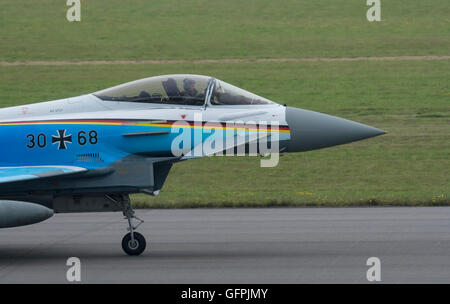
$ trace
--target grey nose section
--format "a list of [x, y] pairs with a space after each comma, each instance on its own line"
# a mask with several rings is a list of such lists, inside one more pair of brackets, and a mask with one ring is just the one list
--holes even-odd
[[297, 152], [313, 150], [347, 143], [385, 134], [385, 131], [352, 121], [320, 113], [296, 108], [286, 107], [286, 120], [290, 129], [290, 134], [291, 138], [287, 148], [287, 152]]

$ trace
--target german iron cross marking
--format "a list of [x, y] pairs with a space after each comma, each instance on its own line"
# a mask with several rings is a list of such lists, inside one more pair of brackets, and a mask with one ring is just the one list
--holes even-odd
[[59, 136], [52, 136], [52, 144], [58, 143], [58, 150], [62, 149], [66, 149], [66, 142], [71, 143], [72, 143], [72, 135], [70, 134], [66, 136], [66, 134], [65, 136], [66, 130], [58, 130], [58, 132]]

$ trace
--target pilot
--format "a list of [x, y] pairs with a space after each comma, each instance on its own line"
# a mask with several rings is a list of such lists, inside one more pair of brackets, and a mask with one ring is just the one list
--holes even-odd
[[184, 91], [180, 94], [183, 96], [196, 97], [199, 95], [197, 90], [195, 88], [195, 82], [194, 80], [189, 78], [185, 78], [183, 81], [183, 85]]

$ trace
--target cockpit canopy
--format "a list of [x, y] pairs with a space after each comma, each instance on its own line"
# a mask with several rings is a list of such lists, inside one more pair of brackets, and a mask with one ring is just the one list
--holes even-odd
[[269, 100], [224, 82], [211, 77], [198, 75], [179, 74], [177, 75], [171, 75], [151, 77], [127, 83], [94, 93], [95, 96], [106, 101], [133, 102], [164, 104], [201, 106], [206, 104], [215, 105], [256, 105], [269, 104], [274, 103]]

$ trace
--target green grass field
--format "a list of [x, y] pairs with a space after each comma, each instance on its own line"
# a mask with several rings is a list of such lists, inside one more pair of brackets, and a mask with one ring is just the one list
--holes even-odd
[[365, 0], [244, 0], [228, 0], [224, 1], [196, 0], [81, 0], [81, 23], [68, 23], [65, 17], [67, 9], [65, 0], [2, 0], [0, 6], [0, 61], [34, 60], [121, 59], [136, 59], [149, 58], [154, 59], [302, 57], [398, 56], [403, 55], [448, 55], [450, 40], [450, 7], [447, 0], [410, 0], [382, 1], [382, 23], [371, 23], [366, 20], [367, 5]]
[[[347, 145], [322, 150], [282, 156], [276, 168], [260, 168], [258, 157], [215, 157], [180, 163], [174, 166], [160, 195], [156, 198], [140, 195], [132, 197], [136, 207], [167, 207], [308, 205], [450, 205], [450, 60], [419, 60], [415, 61], [303, 62], [286, 63], [274, 62], [205, 63], [74, 66], [0, 66], [0, 106], [4, 107], [78, 95], [91, 92], [123, 82], [154, 75], [172, 73], [194, 73], [211, 75], [281, 103], [335, 115], [387, 130], [387, 135]], [[450, 55], [450, 10], [447, 1], [382, 1], [382, 23], [368, 23], [365, 18], [365, 1], [181, 1], [129, 1], [132, 5], [117, 1], [82, 1], [82, 23], [68, 23], [65, 19], [65, 1], [5, 1], [0, 6], [0, 61], [126, 59], [254, 58]]]

